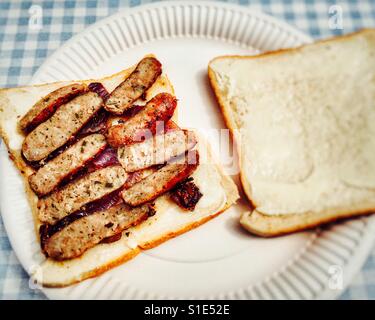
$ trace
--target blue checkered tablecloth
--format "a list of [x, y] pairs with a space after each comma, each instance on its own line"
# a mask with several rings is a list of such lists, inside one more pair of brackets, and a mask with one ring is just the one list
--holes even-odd
[[[67, 40], [95, 22], [116, 12], [120, 9], [152, 2], [147, 0], [89, 0], [15, 1], [0, 0], [0, 87], [9, 87], [27, 84], [33, 74], [48, 56], [57, 49]], [[348, 33], [364, 27], [375, 27], [375, 0], [303, 0], [231, 0], [223, 2], [236, 3], [263, 11], [289, 23], [315, 38], [322, 38], [339, 34]], [[19, 263], [11, 247], [0, 216], [0, 299], [42, 299], [46, 297], [40, 292], [29, 288], [28, 276]], [[341, 299], [375, 299], [375, 246], [363, 267], [357, 275], [350, 286], [341, 297]], [[29, 11], [32, 5], [39, 5], [43, 10], [43, 27], [38, 33], [29, 29], [29, 20], [33, 10]], [[342, 11], [342, 29], [333, 29], [329, 22], [331, 15], [329, 9], [334, 6]]]

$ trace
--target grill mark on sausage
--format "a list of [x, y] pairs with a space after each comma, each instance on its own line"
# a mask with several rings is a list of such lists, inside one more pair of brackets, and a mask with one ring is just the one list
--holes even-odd
[[148, 216], [154, 214], [155, 210], [151, 204], [147, 204], [136, 208], [131, 208], [123, 203], [119, 203], [107, 209], [95, 212], [95, 213], [78, 218], [66, 226], [52, 233], [53, 226], [43, 225], [40, 229], [40, 235], [43, 250], [47, 257], [57, 260], [63, 260], [75, 258], [81, 255], [87, 250], [93, 247], [104, 239], [115, 235], [130, 227], [138, 224], [147, 219]]
[[19, 126], [24, 133], [29, 133], [34, 129], [40, 124], [50, 118], [60, 106], [68, 102], [77, 96], [87, 91], [86, 85], [77, 83], [73, 83], [75, 84], [68, 85], [55, 90], [35, 103], [33, 107], [23, 116], [19, 122]]
[[111, 93], [106, 101], [105, 106], [106, 110], [112, 113], [119, 115], [131, 107], [132, 103], [142, 96], [152, 85], [161, 74], [162, 72], [162, 67], [160, 62], [156, 59], [152, 57], [146, 57], [140, 61], [133, 72], [119, 85]]
[[176, 129], [178, 130], [170, 130], [162, 134], [156, 135], [152, 138], [139, 143], [124, 147], [118, 148], [118, 159], [127, 172], [133, 172], [155, 165], [162, 164], [171, 160], [191, 149], [196, 145], [197, 141], [195, 136], [192, 131]]
[[199, 155], [197, 151], [191, 151], [178, 161], [167, 164], [152, 174], [148, 176], [128, 189], [122, 191], [121, 194], [124, 201], [127, 204], [134, 207], [153, 200], [174, 187], [180, 182], [189, 177], [195, 170], [199, 164]]
[[39, 221], [53, 224], [64, 217], [76, 211], [91, 202], [101, 198], [122, 187], [125, 183], [127, 179], [127, 175], [121, 166], [110, 166], [96, 171], [77, 180], [61, 189], [38, 201], [39, 217]]
[[142, 141], [151, 134], [152, 136], [157, 132], [158, 126], [164, 127], [164, 124], [171, 119], [177, 104], [176, 98], [169, 94], [165, 93], [161, 93], [151, 99], [143, 109], [124, 123], [113, 126], [108, 129], [107, 137], [108, 141], [113, 147], [117, 147], [125, 145], [128, 145]]
[[85, 137], [77, 141], [77, 143], [71, 146], [51, 161], [42, 167], [36, 172], [29, 177], [29, 183], [31, 188], [39, 197], [50, 193], [62, 183], [68, 177], [73, 175], [81, 169], [88, 162], [103, 150], [104, 150], [107, 144], [104, 136], [100, 134], [94, 134]]
[[75, 98], [69, 102], [61, 106], [49, 119], [42, 123], [34, 130], [26, 136], [22, 146], [22, 152], [26, 159], [30, 161], [38, 161], [44, 159], [51, 153], [65, 144], [77, 134], [100, 109], [102, 106], [103, 100], [95, 93], [89, 92]]

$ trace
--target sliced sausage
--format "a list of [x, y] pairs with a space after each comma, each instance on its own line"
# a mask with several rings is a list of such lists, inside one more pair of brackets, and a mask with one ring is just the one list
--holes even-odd
[[43, 98], [38, 101], [21, 119], [19, 123], [21, 130], [27, 133], [31, 131], [35, 128], [40, 124], [45, 121], [62, 105], [68, 102], [77, 96], [87, 91], [87, 85], [76, 83], [59, 88], [52, 92]]
[[53, 116], [41, 124], [29, 134], [26, 137], [22, 146], [22, 151], [25, 158], [29, 161], [38, 161], [45, 158], [52, 152], [63, 145], [87, 123], [98, 111], [102, 106], [103, 101], [95, 92], [89, 92], [75, 98], [69, 102], [63, 105], [55, 112]]
[[197, 141], [193, 132], [186, 130], [172, 130], [163, 134], [159, 134], [150, 139], [148, 139], [143, 142], [128, 146], [120, 147], [118, 150], [118, 159], [127, 172], [133, 172], [155, 165], [162, 164], [182, 154], [191, 149], [196, 145]]
[[35, 173], [29, 177], [29, 183], [34, 192], [40, 196], [45, 195], [53, 191], [59, 184], [62, 180], [78, 171], [82, 167], [91, 159], [100, 153], [105, 148], [107, 144], [104, 136], [100, 134], [92, 134], [80, 140], [66, 150], [43, 166]]
[[142, 96], [152, 85], [161, 74], [162, 72], [162, 67], [160, 62], [156, 59], [152, 57], [146, 57], [140, 61], [133, 72], [111, 93], [106, 101], [105, 108], [108, 111], [115, 114], [121, 114], [132, 106], [133, 102]]
[[118, 147], [124, 145], [129, 145], [137, 142], [141, 142], [144, 138], [155, 134], [159, 126], [164, 128], [164, 124], [172, 117], [177, 104], [176, 98], [169, 94], [165, 93], [160, 93], [148, 102], [146, 106], [134, 116], [124, 123], [113, 126], [109, 128], [107, 135], [108, 142], [114, 147]]
[[127, 175], [123, 168], [120, 166], [111, 166], [93, 172], [69, 184], [65, 187], [44, 198], [40, 199], [38, 203], [40, 221], [53, 224], [64, 217], [82, 208], [85, 204], [101, 198], [106, 195], [122, 187], [126, 181]]
[[150, 205], [145, 205], [135, 208], [130, 208], [122, 203], [105, 210], [96, 212], [90, 215], [78, 219], [42, 242], [44, 251], [50, 258], [57, 260], [64, 260], [78, 257], [84, 253], [85, 251], [99, 243], [104, 239], [113, 236], [134, 225], [138, 224], [144, 220], [150, 215], [154, 215], [154, 208]]
[[170, 163], [161, 168], [157, 171], [134, 185], [128, 189], [122, 191], [121, 195], [125, 203], [132, 206], [137, 206], [153, 200], [162, 194], [170, 190], [178, 183], [184, 180], [194, 172], [199, 163], [199, 159], [198, 152], [191, 152], [190, 156], [185, 156], [183, 160]]

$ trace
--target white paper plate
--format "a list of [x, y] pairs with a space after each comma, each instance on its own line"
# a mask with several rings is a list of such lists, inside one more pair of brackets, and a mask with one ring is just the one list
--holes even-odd
[[[49, 298], [77, 299], [98, 298], [106, 299], [165, 298], [240, 298], [252, 299], [281, 298], [333, 298], [339, 294], [362, 264], [370, 249], [375, 233], [374, 218], [363, 218], [354, 220], [319, 231], [313, 231], [272, 239], [263, 239], [252, 236], [240, 228], [238, 221], [239, 214], [247, 209], [244, 203], [240, 203], [205, 225], [144, 253], [127, 263], [99, 277], [65, 289], [43, 289]], [[97, 78], [114, 73], [135, 63], [146, 54], [153, 53], [160, 59], [175, 88], [179, 103], [179, 119], [182, 126], [200, 128], [225, 128], [208, 83], [206, 71], [209, 60], [216, 56], [226, 54], [245, 54], [299, 45], [312, 40], [308, 37], [285, 24], [270, 17], [241, 7], [209, 2], [167, 2], [127, 9], [92, 26], [69, 41], [45, 62], [32, 79], [33, 84], [63, 80]], [[1, 210], [5, 226], [16, 254], [27, 271], [31, 272], [43, 258], [35, 238], [33, 223], [23, 190], [22, 182], [3, 149], [1, 154], [0, 181]]]

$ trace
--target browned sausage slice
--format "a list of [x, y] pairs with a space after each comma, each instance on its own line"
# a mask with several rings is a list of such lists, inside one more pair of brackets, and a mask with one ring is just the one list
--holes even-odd
[[166, 165], [157, 171], [121, 193], [124, 202], [134, 207], [153, 200], [162, 194], [170, 190], [178, 183], [189, 177], [196, 169], [199, 163], [199, 159], [198, 152], [191, 152], [190, 157], [186, 156], [183, 160], [177, 161]]
[[102, 106], [103, 101], [95, 92], [89, 92], [75, 98], [69, 102], [63, 105], [55, 112], [53, 116], [41, 124], [29, 134], [26, 137], [22, 146], [22, 152], [26, 159], [30, 161], [38, 161], [43, 159], [49, 155], [52, 152], [63, 145], [87, 123], [97, 112]]
[[75, 258], [81, 255], [87, 250], [101, 242], [104, 239], [112, 236], [134, 225], [138, 224], [144, 220], [150, 215], [154, 214], [154, 208], [150, 205], [145, 205], [135, 208], [130, 208], [123, 203], [121, 203], [103, 211], [99, 211], [87, 216], [81, 218], [73, 222], [47, 239], [43, 245], [44, 252], [51, 258], [57, 260], [62, 260]]
[[87, 85], [76, 83], [59, 88], [52, 92], [43, 98], [38, 101], [21, 119], [19, 123], [21, 130], [27, 133], [31, 131], [35, 128], [41, 123], [45, 121], [62, 105], [68, 102], [77, 96], [87, 91]]
[[106, 101], [105, 108], [108, 111], [115, 114], [121, 114], [132, 106], [133, 102], [142, 96], [152, 85], [160, 75], [162, 71], [161, 63], [156, 59], [152, 57], [146, 57], [139, 62], [135, 69], [110, 95]]
[[129, 145], [137, 142], [141, 142], [144, 137], [148, 137], [155, 134], [158, 126], [163, 127], [173, 115], [175, 109], [177, 105], [177, 101], [176, 98], [169, 94], [165, 93], [161, 93], [151, 99], [143, 109], [124, 123], [118, 124], [109, 128], [107, 136], [108, 142], [114, 147], [118, 147], [124, 145]]
[[157, 135], [150, 139], [148, 139], [143, 142], [128, 146], [120, 147], [118, 150], [118, 159], [127, 172], [134, 172], [155, 165], [162, 164], [182, 154], [191, 149], [196, 145], [197, 141], [193, 132], [186, 130], [172, 130], [162, 134]]
[[46, 223], [53, 224], [64, 217], [80, 209], [86, 204], [101, 198], [122, 187], [126, 181], [127, 177], [127, 174], [121, 166], [111, 166], [93, 172], [69, 184], [63, 188], [53, 193], [46, 197], [39, 200], [38, 204], [40, 221]]
[[87, 162], [101, 152], [105, 148], [107, 144], [104, 136], [100, 134], [92, 134], [80, 140], [56, 157], [43, 166], [35, 173], [29, 177], [29, 182], [32, 189], [39, 195], [45, 195], [53, 191], [63, 179], [74, 173]]

